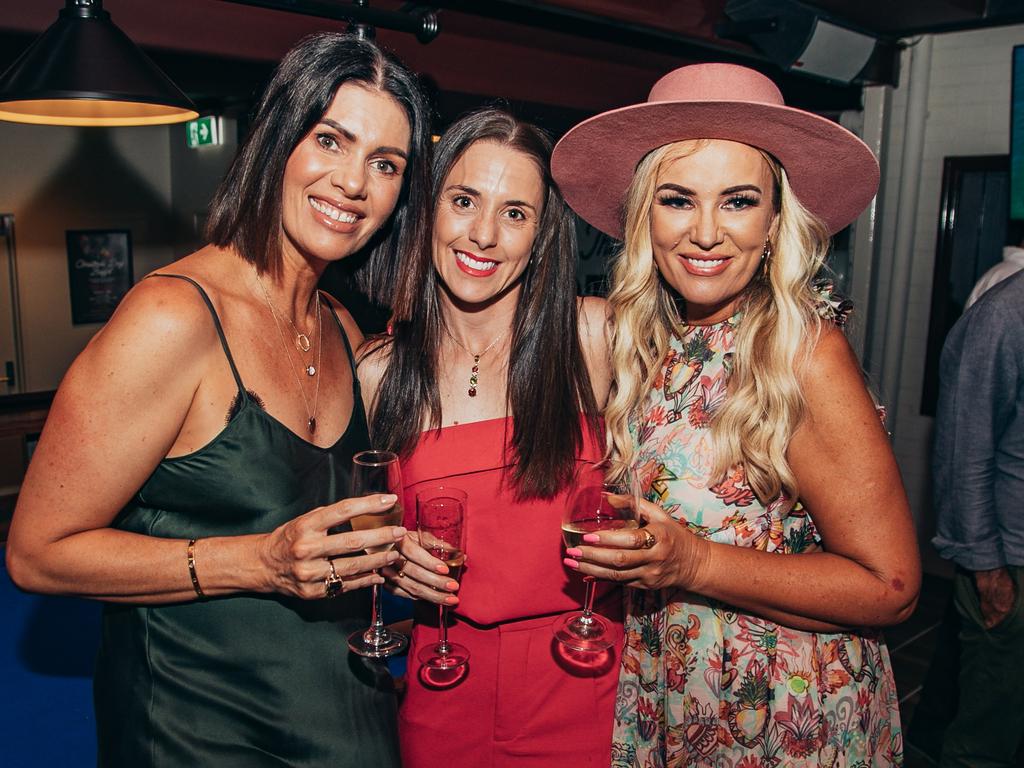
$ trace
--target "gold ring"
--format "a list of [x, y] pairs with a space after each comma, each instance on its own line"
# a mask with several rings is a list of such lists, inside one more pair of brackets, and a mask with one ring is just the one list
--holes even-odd
[[344, 583], [341, 577], [337, 573], [333, 561], [328, 558], [328, 562], [330, 569], [330, 573], [325, 577], [324, 582], [325, 596], [328, 598], [333, 598], [339, 595], [344, 590]]
[[654, 547], [657, 543], [657, 539], [649, 529], [645, 528], [641, 530], [644, 536], [644, 540], [642, 547], [646, 549], [650, 549]]
[[401, 579], [405, 577], [404, 569], [408, 563], [408, 560], [403, 559], [402, 564], [396, 571], [396, 578]]

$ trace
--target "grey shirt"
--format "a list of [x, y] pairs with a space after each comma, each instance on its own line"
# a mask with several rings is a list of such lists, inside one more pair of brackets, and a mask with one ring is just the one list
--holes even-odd
[[937, 536], [932, 540], [940, 555], [971, 571], [988, 570], [1007, 565], [1024, 566], [1024, 272], [1020, 272], [991, 288], [955, 324], [944, 345], [940, 367], [940, 386], [933, 458], [934, 499], [938, 513]]

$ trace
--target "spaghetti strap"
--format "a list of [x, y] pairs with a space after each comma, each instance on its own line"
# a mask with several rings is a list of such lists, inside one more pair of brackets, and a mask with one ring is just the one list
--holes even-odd
[[218, 315], [211, 300], [205, 290], [196, 280], [183, 275], [164, 273], [154, 273], [146, 277], [163, 277], [183, 280], [192, 284], [197, 290], [208, 308], [211, 315], [224, 352], [239, 391], [245, 397], [246, 391], [232, 356]]
[[346, 332], [333, 306], [329, 300], [325, 299], [323, 293], [318, 290], [319, 299], [326, 304], [338, 328], [344, 344], [352, 373], [353, 385], [354, 392], [358, 395], [360, 390], [358, 378], [356, 374], [356, 364], [354, 354], [352, 349]]

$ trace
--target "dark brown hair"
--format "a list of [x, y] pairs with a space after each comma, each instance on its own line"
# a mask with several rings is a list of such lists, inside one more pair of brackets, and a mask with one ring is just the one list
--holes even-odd
[[424, 247], [429, 229], [427, 192], [430, 138], [428, 115], [415, 77], [406, 67], [372, 43], [347, 34], [321, 33], [303, 38], [282, 60], [256, 107], [252, 127], [211, 203], [206, 233], [209, 242], [222, 247], [233, 246], [241, 257], [253, 263], [260, 271], [278, 272], [281, 260], [282, 189], [285, 166], [293, 150], [325, 114], [340, 86], [351, 81], [392, 96], [405, 112], [411, 128], [411, 150], [395, 212], [368, 244], [369, 254], [354, 280], [373, 302], [389, 303], [399, 255]]
[[[510, 474], [519, 497], [551, 497], [564, 488], [572, 476], [574, 460], [584, 445], [584, 427], [597, 436], [597, 409], [579, 337], [576, 289], [576, 245], [574, 220], [548, 170], [552, 143], [546, 132], [503, 111], [491, 108], [470, 113], [454, 123], [437, 143], [431, 176], [432, 199], [436, 202], [452, 167], [469, 147], [479, 142], [490, 142], [522, 152], [536, 163], [545, 187], [544, 206], [528, 264], [521, 278], [521, 288], [513, 320], [507, 387], [507, 410], [513, 418], [511, 448], [516, 460]], [[370, 414], [374, 443], [408, 456], [418, 441], [423, 423], [438, 430], [442, 419], [437, 370], [444, 329], [440, 298], [441, 287], [429, 247], [412, 254], [405, 264], [395, 294], [391, 336], [385, 338], [386, 369]]]

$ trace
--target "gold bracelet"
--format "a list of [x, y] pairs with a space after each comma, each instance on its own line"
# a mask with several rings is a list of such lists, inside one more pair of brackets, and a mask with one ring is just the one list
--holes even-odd
[[197, 540], [194, 538], [189, 540], [187, 550], [187, 561], [189, 573], [194, 590], [197, 596], [201, 598], [206, 597], [200, 585], [197, 575], [195, 565], [195, 545]]

